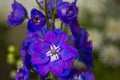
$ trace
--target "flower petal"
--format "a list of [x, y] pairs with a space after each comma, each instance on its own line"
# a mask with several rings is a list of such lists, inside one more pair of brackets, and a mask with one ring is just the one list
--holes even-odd
[[29, 46], [29, 52], [32, 54], [30, 55], [38, 53], [41, 54], [45, 54], [48, 50], [49, 52], [50, 48], [49, 44], [43, 41], [39, 40], [36, 41]]
[[48, 64], [42, 64], [44, 65], [39, 65], [38, 67], [38, 71], [40, 75], [45, 76], [46, 76], [49, 70]]
[[46, 54], [38, 54], [40, 53], [32, 55], [31, 60], [32, 64], [44, 64], [48, 62], [50, 60], [49, 57], [46, 56]]
[[14, 1], [14, 3], [12, 5], [12, 9], [13, 9], [9, 16], [8, 17], [8, 25], [11, 26], [16, 26], [20, 24], [24, 21], [26, 16], [27, 16], [27, 12], [23, 5], [16, 1]]
[[51, 44], [55, 44], [56, 37], [55, 33], [51, 30], [47, 32], [45, 36], [44, 41], [50, 43]]
[[62, 75], [63, 69], [63, 63], [60, 59], [59, 61], [50, 62], [49, 67], [50, 67], [50, 71], [55, 75], [58, 76]]
[[34, 8], [31, 10], [31, 18], [28, 22], [28, 30], [32, 32], [38, 31], [42, 30], [43, 27], [46, 27], [44, 26], [45, 24], [45, 18], [44, 14], [40, 11]]
[[61, 46], [66, 42], [67, 44], [68, 38], [68, 37], [66, 33], [63, 32], [58, 35], [57, 36], [56, 45]]
[[70, 59], [74, 60], [77, 56], [77, 52], [75, 48], [67, 44], [64, 44], [63, 47], [63, 49], [60, 54], [61, 54], [62, 60], [65, 61], [69, 60]]

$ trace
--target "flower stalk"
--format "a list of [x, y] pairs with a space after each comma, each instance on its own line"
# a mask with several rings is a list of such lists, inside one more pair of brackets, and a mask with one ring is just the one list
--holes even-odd
[[49, 23], [48, 12], [47, 5], [48, 7], [47, 2], [47, 0], [44, 0], [45, 12], [45, 16], [47, 29], [49, 29], [50, 24]]

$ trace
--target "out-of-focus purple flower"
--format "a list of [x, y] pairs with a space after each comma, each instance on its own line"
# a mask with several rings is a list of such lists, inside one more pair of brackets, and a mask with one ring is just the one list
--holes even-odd
[[54, 75], [59, 76], [64, 76], [68, 75], [72, 66], [73, 61], [77, 58], [77, 53], [76, 49], [72, 46], [69, 45], [67, 41], [68, 41], [67, 35], [63, 32], [60, 31], [60, 30], [54, 31], [48, 31], [45, 36], [44, 39], [45, 40], [37, 40], [32, 44], [30, 46], [29, 51], [33, 54], [31, 58], [31, 62], [36, 69], [39, 73], [40, 75], [45, 76], [48, 72], [52, 72]]
[[88, 41], [88, 37], [89, 35], [85, 28], [80, 27], [76, 18], [74, 18], [74, 19], [70, 21], [69, 25], [72, 33], [72, 40], [76, 48], [78, 49], [79, 53], [79, 60], [84, 62], [90, 71], [93, 67], [93, 62], [92, 47], [92, 42], [90, 41]]
[[14, 3], [12, 5], [12, 9], [13, 9], [9, 16], [8, 17], [8, 26], [16, 26], [20, 24], [24, 21], [27, 16], [27, 12], [23, 5], [18, 2], [15, 0], [14, 1]]
[[28, 22], [28, 30], [32, 32], [39, 31], [42, 29], [43, 29], [44, 25], [45, 27], [45, 23], [46, 23], [44, 14], [38, 10], [34, 8], [31, 10], [31, 18]]
[[39, 33], [33, 32], [28, 32], [27, 37], [23, 42], [21, 46], [21, 50], [20, 53], [23, 59], [23, 64], [22, 62], [23, 67], [22, 65], [19, 69], [18, 67], [19, 70], [16, 76], [15, 80], [29, 80], [27, 79], [29, 76], [29, 71], [32, 66], [30, 59], [31, 61], [31, 55], [33, 55], [29, 52], [29, 48], [30, 44], [31, 44], [37, 39], [41, 39], [39, 35], [37, 34]]
[[17, 73], [15, 79], [16, 80], [28, 80], [30, 74], [29, 70], [25, 67], [23, 63], [19, 66], [18, 67]]
[[35, 40], [40, 39], [41, 39], [39, 34], [35, 32], [28, 32], [27, 37], [28, 38], [25, 38], [21, 46], [21, 50], [20, 53], [22, 57], [25, 57], [26, 54], [32, 55], [31, 54], [27, 52], [29, 52], [28, 49], [31, 43], [32, 44]]
[[65, 77], [60, 77], [59, 80], [96, 80], [94, 78], [94, 74], [92, 72], [88, 71], [83, 72], [83, 71], [75, 69], [73, 69], [69, 75]]
[[[48, 8], [47, 6], [48, 11], [50, 11], [54, 9], [56, 7], [57, 9], [58, 5], [64, 0], [46, 0], [46, 1], [48, 5], [47, 4]], [[44, 5], [44, 0], [40, 0], [39, 3], [43, 8], [45, 8]], [[55, 7], [55, 5], [56, 5], [56, 6]]]
[[74, 18], [77, 16], [78, 10], [76, 6], [76, 0], [71, 4], [68, 2], [62, 2], [58, 7], [57, 13], [59, 18], [61, 19], [61, 21], [67, 24], [68, 23]]

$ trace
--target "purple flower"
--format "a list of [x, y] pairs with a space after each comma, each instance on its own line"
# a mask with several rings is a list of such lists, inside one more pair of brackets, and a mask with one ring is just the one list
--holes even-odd
[[31, 10], [31, 18], [28, 22], [28, 30], [32, 32], [39, 31], [45, 26], [45, 21], [46, 23], [45, 18], [45, 17], [43, 13], [38, 10], [34, 8]]
[[25, 67], [23, 63], [19, 66], [18, 65], [17, 75], [16, 73], [15, 80], [28, 80], [30, 74], [29, 70]]
[[[35, 32], [28, 32], [27, 37], [28, 38], [25, 38], [21, 46], [21, 50], [20, 53], [22, 57], [25, 57], [26, 54], [28, 54], [28, 49], [30, 45], [31, 44], [37, 39], [41, 39], [39, 34]], [[30, 52], [29, 54], [31, 55]]]
[[72, 33], [72, 40], [75, 46], [79, 53], [79, 60], [85, 63], [87, 67], [88, 70], [91, 70], [93, 67], [93, 62], [92, 47], [92, 42], [88, 40], [89, 33], [87, 32], [85, 28], [80, 27], [78, 23], [77, 18], [74, 18], [74, 19], [70, 21], [69, 25]]
[[92, 72], [88, 71], [83, 72], [83, 71], [75, 69], [73, 69], [69, 75], [65, 77], [60, 77], [59, 80], [96, 80], [94, 78], [94, 74]]
[[67, 24], [68, 23], [74, 18], [77, 16], [78, 8], [77, 10], [76, 4], [76, 0], [71, 4], [68, 2], [62, 2], [58, 7], [57, 13], [59, 18], [61, 19], [61, 21]]
[[[55, 0], [46, 0], [46, 1], [48, 5], [47, 9], [49, 10], [47, 11], [50, 11], [54, 9], [55, 7], [55, 3], [56, 5], [56, 9], [58, 6], [62, 1], [63, 0], [56, 0], [56, 3]], [[40, 0], [40, 2], [39, 2], [42, 7], [44, 8], [44, 0]]]
[[8, 25], [11, 26], [16, 26], [20, 24], [24, 21], [27, 16], [27, 12], [23, 5], [19, 3], [15, 0], [14, 1], [13, 5], [12, 3], [12, 8], [13, 10], [9, 16], [8, 17]]
[[44, 39], [45, 40], [36, 40], [32, 45], [31, 43], [31, 48], [29, 48], [29, 51], [33, 54], [31, 58], [31, 62], [35, 67], [37, 71], [38, 71], [40, 75], [45, 76], [48, 72], [52, 72], [54, 75], [59, 76], [64, 76], [68, 75], [72, 66], [73, 61], [75, 60], [77, 56], [77, 52], [75, 48], [68, 44], [68, 40], [67, 35], [63, 32], [58, 31], [60, 30], [56, 31], [57, 30], [53, 31], [48, 31], [45, 36]]

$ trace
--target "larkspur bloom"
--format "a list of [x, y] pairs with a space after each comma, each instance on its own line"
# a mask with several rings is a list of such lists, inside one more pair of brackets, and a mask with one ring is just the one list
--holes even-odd
[[78, 16], [77, 15], [78, 10], [76, 6], [76, 2], [77, 0], [74, 1], [74, 2], [70, 4], [69, 2], [62, 2], [58, 7], [57, 13], [59, 18], [61, 19], [61, 21], [67, 24], [68, 23], [73, 19]]
[[[79, 38], [79, 39], [75, 41], [76, 48], [78, 49], [79, 53], [79, 60], [82, 61], [86, 64], [88, 70], [94, 69], [93, 68], [93, 61], [92, 48], [92, 42], [88, 40], [88, 37], [89, 35], [85, 28], [81, 28], [80, 30], [80, 34], [78, 38]], [[78, 41], [79, 45], [79, 46], [76, 44]]]
[[23, 64], [25, 69], [23, 70], [27, 70], [27, 73], [29, 71], [32, 66], [31, 62], [30, 61], [32, 53], [31, 55], [29, 51], [30, 50], [28, 50], [30, 45], [37, 39], [41, 39], [39, 35], [37, 34], [39, 33], [33, 32], [28, 32], [27, 37], [23, 42], [21, 46], [21, 50], [20, 53], [23, 58]]
[[72, 35], [71, 39], [79, 53], [79, 60], [85, 63], [87, 67], [88, 70], [91, 70], [93, 67], [93, 62], [92, 47], [92, 42], [88, 40], [88, 37], [89, 35], [85, 28], [80, 27], [78, 23], [77, 18], [75, 18], [72, 20], [71, 21], [69, 24], [72, 34]]
[[[93, 67], [93, 63], [92, 48], [92, 42], [88, 40], [88, 37], [89, 35], [85, 28], [81, 28], [78, 22], [77, 18], [77, 14], [78, 10], [76, 6], [76, 4], [77, 0], [73, 0], [75, 1], [71, 4], [67, 2], [64, 2], [64, 5], [60, 4], [62, 5], [58, 7], [58, 11], [59, 13], [62, 12], [65, 14], [63, 15], [61, 15], [62, 13], [59, 15], [59, 17], [63, 23], [65, 23], [69, 24], [72, 34], [71, 39], [74, 44], [74, 45], [78, 51], [79, 53], [79, 57], [78, 59], [86, 64], [88, 70], [91, 70]], [[66, 12], [68, 12], [71, 14], [67, 14], [66, 16]]]
[[24, 21], [27, 16], [27, 12], [23, 5], [18, 2], [15, 0], [14, 1], [14, 3], [12, 5], [12, 9], [13, 9], [9, 16], [8, 17], [8, 26], [15, 26], [19, 25]]
[[28, 80], [30, 74], [28, 68], [27, 70], [26, 65], [25, 67], [23, 63], [21, 63], [19, 67], [18, 65], [17, 75], [16, 73], [15, 80]]
[[[78, 13], [78, 9], [76, 5], [77, 1], [78, 0], [75, 0], [71, 3], [67, 2], [63, 2], [63, 0], [36, 0], [37, 4], [41, 7], [43, 8], [44, 14], [40, 11], [35, 8], [34, 7], [31, 11], [31, 17], [28, 22], [28, 27], [27, 25], [28, 31], [27, 38], [23, 41], [21, 51], [20, 53], [22, 57], [23, 63], [22, 61], [22, 66], [19, 66], [15, 80], [28, 80], [31, 71], [32, 72], [37, 71], [39, 74], [41, 79], [43, 80], [50, 79], [49, 75], [47, 76], [48, 73], [52, 74], [59, 78], [61, 80], [94, 80], [91, 70], [93, 67], [92, 45], [92, 42], [87, 39], [89, 35], [85, 28], [80, 27], [77, 18]], [[21, 24], [24, 20], [27, 15], [27, 12], [23, 6], [14, 0], [13, 10], [11, 14], [8, 18], [8, 23], [13, 26]], [[61, 26], [62, 28], [62, 24], [67, 24], [70, 28], [72, 34], [71, 35], [71, 39], [69, 42], [67, 34], [60, 29], [56, 29], [53, 27], [57, 25], [55, 23], [56, 18], [58, 18], [62, 21]], [[85, 67], [87, 72], [80, 71], [80, 68], [74, 67], [76, 61]], [[14, 7], [15, 6], [17, 6], [17, 9]], [[14, 18], [14, 23], [12, 22], [13, 20]], [[48, 30], [51, 29], [53, 30]]]
[[[53, 9], [58, 7], [58, 5], [63, 1], [61, 0], [55, 0], [57, 1], [53, 0], [46, 0], [46, 3], [49, 5], [47, 7], [48, 11], [54, 10]], [[43, 8], [45, 8], [44, 5], [44, 0], [40, 0], [39, 3]]]
[[59, 80], [96, 80], [94, 78], [94, 74], [90, 71], [85, 71], [85, 72], [80, 70], [74, 69], [73, 69], [70, 74], [66, 77], [60, 77]]
[[43, 29], [45, 29], [45, 23], [46, 23], [44, 14], [40, 11], [34, 8], [31, 10], [31, 18], [28, 22], [28, 30], [32, 32], [39, 31]]
[[36, 69], [39, 73], [40, 75], [45, 76], [48, 72], [52, 72], [54, 75], [59, 76], [64, 76], [68, 75], [72, 66], [72, 62], [76, 59], [77, 55], [77, 52], [75, 48], [69, 45], [67, 41], [68, 41], [67, 35], [63, 32], [59, 30], [55, 30], [53, 31], [48, 31], [45, 36], [44, 40], [40, 41], [42, 40], [37, 40], [33, 43], [29, 49], [29, 51], [33, 54], [31, 58], [31, 62]]
[[[33, 42], [37, 39], [41, 39], [39, 34], [35, 32], [28, 32], [27, 37], [28, 38], [25, 38], [21, 46], [21, 50], [20, 53], [22, 57], [26, 57], [24, 56], [28, 53], [28, 49], [30, 45], [31, 43], [32, 45], [32, 41]], [[30, 53], [30, 55], [31, 55], [31, 54]]]

